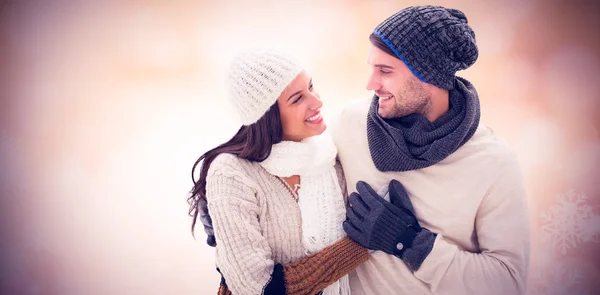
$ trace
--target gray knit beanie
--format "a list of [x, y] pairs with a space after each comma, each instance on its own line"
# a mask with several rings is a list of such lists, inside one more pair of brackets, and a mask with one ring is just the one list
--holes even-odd
[[404, 9], [391, 16], [376, 27], [373, 33], [379, 37], [412, 72], [416, 76], [422, 81], [447, 90], [453, 89], [454, 83], [454, 76], [456, 71], [463, 70], [471, 66], [478, 59], [478, 49], [476, 44], [475, 35], [468, 23], [466, 16], [460, 10], [446, 8], [439, 6], [413, 6]]

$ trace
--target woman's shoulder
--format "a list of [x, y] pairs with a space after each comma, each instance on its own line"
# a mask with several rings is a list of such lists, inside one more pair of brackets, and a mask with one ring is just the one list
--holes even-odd
[[210, 166], [206, 178], [206, 185], [207, 195], [211, 194], [211, 200], [214, 201], [216, 196], [221, 195], [229, 195], [233, 192], [239, 197], [253, 196], [260, 188], [260, 178], [258, 176], [260, 172], [257, 168], [257, 164], [238, 157], [232, 154], [222, 153], [215, 157]]
[[222, 153], [215, 157], [208, 170], [207, 177], [207, 181], [214, 178], [223, 176], [233, 178], [236, 180], [251, 186], [254, 188], [257, 182], [257, 178], [261, 173], [265, 173], [263, 169], [258, 164], [229, 153]]
[[217, 155], [214, 159], [210, 165], [209, 170], [209, 174], [213, 174], [211, 172], [227, 170], [231, 170], [236, 171], [245, 170], [244, 168], [252, 167], [253, 166], [251, 162], [245, 159], [239, 157], [235, 155], [227, 153], [222, 153]]

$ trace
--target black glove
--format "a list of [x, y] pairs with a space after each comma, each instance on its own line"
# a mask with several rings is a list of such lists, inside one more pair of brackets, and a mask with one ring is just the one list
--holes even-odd
[[214, 234], [214, 230], [212, 224], [212, 220], [209, 214], [207, 204], [207, 200], [204, 198], [200, 198], [198, 202], [198, 216], [203, 226], [204, 230], [207, 235], [207, 244], [212, 247], [216, 247], [216, 240]]
[[342, 226], [349, 237], [365, 247], [374, 250], [380, 250], [403, 259], [413, 271], [418, 269], [425, 258], [431, 251], [436, 235], [420, 226], [415, 216], [412, 204], [403, 186], [396, 180], [392, 180], [389, 185], [390, 203], [381, 197], [365, 182], [359, 181], [356, 186], [358, 193], [352, 193], [349, 198], [349, 206], [347, 210], [347, 219]]

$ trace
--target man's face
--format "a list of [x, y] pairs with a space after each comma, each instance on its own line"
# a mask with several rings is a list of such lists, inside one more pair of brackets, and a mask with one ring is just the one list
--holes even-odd
[[426, 83], [419, 80], [401, 60], [383, 51], [372, 44], [368, 58], [368, 62], [372, 67], [372, 72], [367, 85], [367, 90], [373, 90], [379, 98], [379, 105], [378, 112], [381, 117], [386, 118], [394, 118], [401, 117], [415, 113], [419, 113], [426, 116], [432, 109], [431, 95], [427, 90]]

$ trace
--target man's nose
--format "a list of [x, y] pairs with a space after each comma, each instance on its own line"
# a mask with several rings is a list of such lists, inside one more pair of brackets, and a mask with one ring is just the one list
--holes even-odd
[[370, 91], [373, 91], [381, 89], [381, 84], [378, 79], [379, 78], [373, 77], [376, 75], [372, 74], [370, 76], [366, 86], [366, 89]]

